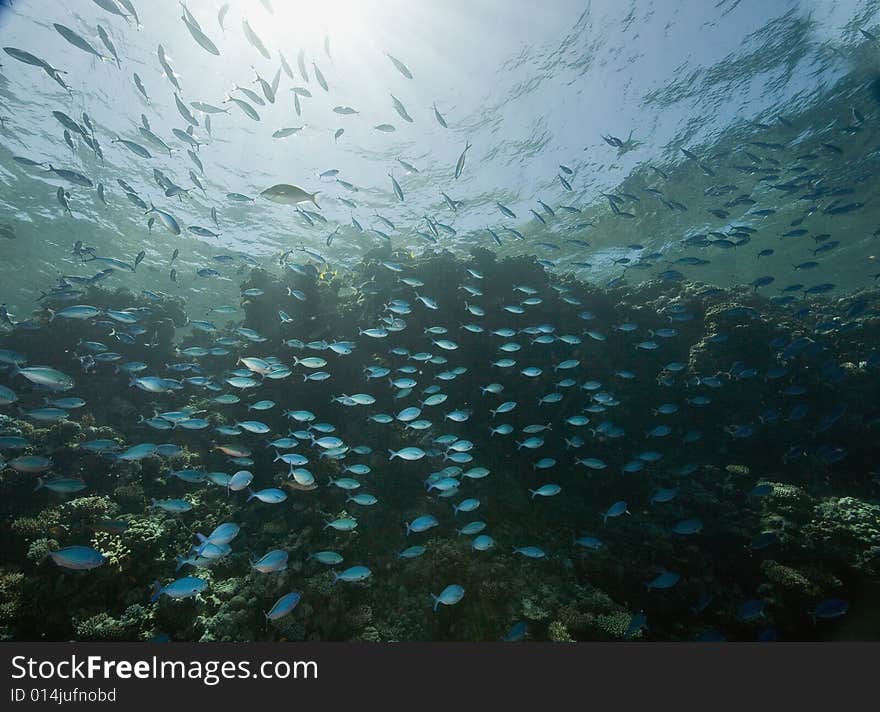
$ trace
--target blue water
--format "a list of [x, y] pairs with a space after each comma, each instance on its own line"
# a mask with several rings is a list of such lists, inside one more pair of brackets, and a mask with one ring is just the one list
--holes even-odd
[[[876, 264], [880, 29], [878, 2], [491, 2], [369, 0], [307, 5], [278, 0], [157, 2], [106, 0], [68, 2], [0, 1], [0, 382], [0, 638], [104, 640], [667, 640], [876, 638], [880, 501], [876, 471], [878, 268]], [[269, 200], [279, 183], [293, 200]]]
[[[130, 259], [142, 248], [148, 257], [132, 285], [188, 293], [205, 291], [193, 272], [218, 253], [244, 254], [269, 264], [273, 256], [302, 244], [322, 252], [332, 264], [351, 265], [367, 250], [386, 243], [371, 227], [390, 235], [392, 247], [418, 251], [485, 245], [504, 254], [535, 254], [587, 280], [608, 280], [624, 272], [616, 259], [660, 252], [649, 273], [682, 256], [697, 254], [711, 264], [684, 269], [687, 276], [721, 284], [745, 283], [767, 273], [784, 282], [815, 247], [808, 237], [781, 240], [788, 224], [810, 206], [798, 193], [779, 192], [736, 170], [746, 150], [791, 169], [806, 147], [825, 141], [842, 146], [843, 156], [823, 150], [809, 166], [817, 185], [854, 190], [853, 200], [866, 200], [873, 186], [877, 100], [873, 71], [880, 48], [858, 30], [871, 28], [877, 2], [554, 3], [537, 11], [530, 3], [483, 4], [476, 10], [468, 3], [336, 3], [329, 10], [294, 11], [277, 2], [274, 16], [260, 2], [232, 3], [221, 32], [216, 15], [221, 3], [193, 2], [188, 7], [221, 51], [217, 58], [196, 45], [171, 0], [141, 12], [139, 28], [87, 1], [60, 13], [49, 3], [21, 0], [2, 10], [2, 44], [29, 50], [65, 71], [69, 95], [45, 73], [4, 55], [0, 88], [5, 123], [0, 136], [4, 212], [19, 238], [6, 246], [0, 295], [14, 313], [34, 308], [35, 286], [70, 270], [86, 271], [72, 262], [67, 246], [79, 237], [105, 255]], [[874, 222], [868, 209], [828, 219], [822, 199], [808, 226], [813, 234], [831, 233], [841, 245], [822, 258], [821, 279], [849, 291], [871, 283]], [[182, 99], [229, 107], [230, 113], [213, 116], [210, 137], [196, 110], [204, 174], [195, 167], [170, 129], [186, 127], [156, 57], [161, 43], [180, 81]], [[147, 231], [145, 216], [125, 199], [117, 177], [175, 216], [182, 226], [196, 224], [221, 232], [219, 239]], [[276, 103], [259, 106], [259, 123], [223, 100], [235, 83], [259, 92], [253, 69], [271, 82], [282, 51], [297, 79], [282, 73]], [[329, 221], [311, 226], [291, 208], [259, 199], [260, 191], [277, 182], [320, 191], [321, 214]], [[740, 223], [759, 230], [749, 247], [722, 252], [683, 248], [679, 239]], [[79, 170], [105, 185], [109, 207], [97, 201], [95, 193], [14, 163], [15, 155]], [[66, 147], [52, 110], [91, 117], [104, 157], [103, 164], [79, 138], [74, 151]], [[122, 62], [100, 61], [63, 40], [51, 23], [67, 24], [105, 52], [94, 28], [101, 23], [113, 40]], [[206, 189], [168, 200], [153, 180], [154, 167], [183, 188], [193, 187], [187, 172], [195, 170]], [[630, 219], [616, 218], [602, 194], [619, 190], [638, 196]], [[756, 205], [736, 207], [721, 221], [705, 211], [741, 194], [750, 194]], [[174, 152], [170, 158], [138, 134], [142, 114]], [[267, 61], [243, 36], [241, 19], [245, 17], [272, 53]], [[145, 144], [154, 158], [143, 160], [112, 140], [118, 136]], [[654, 186], [689, 209], [671, 212], [643, 188]], [[427, 241], [426, 215], [456, 230]], [[70, 190], [73, 217], [65, 215], [54, 194], [62, 184]], [[356, 193], [318, 175], [330, 169], [359, 189]], [[711, 184], [737, 186], [722, 199], [703, 196]], [[453, 178], [456, 159], [469, 141], [472, 145], [460, 179]], [[293, 86], [306, 87], [301, 117], [293, 111]], [[170, 251], [177, 248], [178, 287], [168, 280]], [[412, 81], [399, 73], [384, 53], [398, 57], [411, 69]], [[414, 121], [407, 123], [394, 111], [390, 94], [401, 100]], [[680, 151], [692, 150], [716, 176], [710, 178]], [[572, 169], [569, 192], [559, 182], [560, 163]], [[271, 137], [279, 127], [304, 128], [285, 140]], [[257, 198], [243, 205], [225, 199], [229, 191]], [[197, 299], [210, 302], [224, 285], [215, 283]], [[621, 150], [606, 144], [603, 134], [629, 140]], [[149, 103], [134, 89], [133, 72], [143, 79]], [[296, 57], [303, 50], [309, 82], [299, 76]], [[328, 93], [315, 82], [313, 61], [327, 79]], [[768, 219], [749, 216], [757, 207], [779, 210]], [[783, 143], [783, 150], [758, 150], [751, 142]], [[389, 173], [400, 182], [406, 200], [395, 199]], [[432, 115], [435, 102], [449, 126], [444, 130]], [[865, 118], [851, 135], [852, 107]], [[543, 214], [538, 199], [556, 208], [555, 219]], [[450, 212], [439, 191], [463, 204]], [[340, 105], [356, 108], [355, 116], [332, 113]], [[212, 205], [221, 216], [219, 230], [209, 220]], [[756, 259], [759, 248], [775, 248], [773, 257]], [[377, 212], [395, 223], [393, 232], [376, 219]], [[393, 124], [394, 134], [374, 130], [380, 122]], [[397, 157], [419, 168], [418, 175], [404, 170]], [[503, 216], [495, 202], [508, 206], [518, 217]], [[498, 247], [485, 229], [493, 228], [504, 244]], [[645, 271], [630, 271], [628, 280], [642, 280]], [[654, 165], [670, 177], [663, 180], [648, 167]], [[550, 218], [542, 225], [529, 208]], [[524, 241], [501, 228], [517, 229]], [[330, 248], [325, 240], [339, 227]]]

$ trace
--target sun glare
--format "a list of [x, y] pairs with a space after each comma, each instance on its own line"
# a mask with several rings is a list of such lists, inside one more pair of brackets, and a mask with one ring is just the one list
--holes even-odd
[[[250, 0], [250, 4], [268, 13], [261, 25], [272, 33], [272, 38], [281, 41], [294, 39], [300, 42], [307, 40], [314, 42], [324, 42], [326, 36], [331, 43], [343, 43], [352, 44], [365, 32], [369, 24], [370, 10], [375, 4], [370, 0]], [[267, 9], [271, 7], [271, 15]]]

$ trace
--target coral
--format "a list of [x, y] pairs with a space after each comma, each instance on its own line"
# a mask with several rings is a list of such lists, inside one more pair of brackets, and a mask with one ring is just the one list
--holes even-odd
[[59, 525], [60, 521], [60, 512], [56, 509], [47, 509], [40, 511], [37, 515], [20, 517], [11, 522], [11, 528], [13, 532], [22, 537], [27, 539], [31, 539], [43, 536]]
[[200, 624], [203, 630], [199, 640], [203, 642], [242, 642], [253, 640], [256, 632], [255, 625], [255, 619], [252, 613], [246, 610], [230, 610], [226, 609], [209, 617], [203, 616]]
[[352, 627], [359, 629], [369, 626], [373, 620], [373, 613], [371, 607], [365, 604], [352, 609], [348, 616], [348, 620]]
[[122, 543], [135, 556], [138, 561], [149, 561], [165, 553], [162, 548], [166, 538], [166, 533], [163, 520], [156, 518], [145, 517], [131, 521], [121, 536]]
[[150, 626], [152, 622], [152, 612], [150, 607], [136, 604], [127, 607], [119, 617], [114, 617], [105, 612], [98, 613], [87, 618], [78, 618], [74, 617], [73, 621], [75, 633], [77, 640], [90, 641], [111, 641], [134, 640], [138, 639], [142, 631]]
[[354, 638], [354, 640], [362, 642], [382, 642], [382, 638], [379, 629], [373, 626], [367, 626], [359, 635]]
[[124, 544], [121, 537], [107, 532], [97, 531], [93, 535], [90, 545], [101, 552], [106, 558], [106, 566], [121, 571], [124, 567], [131, 554], [130, 550]]
[[24, 598], [25, 576], [21, 572], [2, 570], [0, 574], [0, 639], [9, 639], [11, 626], [22, 611], [25, 602]]
[[526, 619], [534, 621], [540, 621], [545, 620], [550, 617], [550, 612], [540, 604], [534, 598], [526, 598], [521, 601], [522, 607], [522, 614]]
[[123, 510], [134, 511], [142, 511], [149, 503], [149, 499], [146, 495], [143, 486], [138, 483], [124, 483], [116, 487], [113, 492], [114, 499]]
[[548, 627], [548, 639], [553, 642], [564, 642], [568, 643], [572, 642], [576, 642], [574, 638], [572, 638], [564, 624], [557, 620], [550, 623]]
[[818, 558], [840, 559], [857, 568], [874, 571], [880, 554], [880, 505], [868, 503], [854, 497], [827, 498], [816, 505], [813, 520], [804, 526], [802, 532], [803, 547], [813, 551]]
[[[631, 613], [624, 611], [620, 611], [612, 614], [601, 614], [596, 617], [596, 627], [607, 637], [613, 639], [626, 639], [633, 617]], [[643, 634], [641, 630], [631, 636], [636, 638]]]
[[303, 583], [303, 588], [319, 598], [329, 596], [333, 591], [334, 587], [332, 574], [328, 571], [323, 571], [305, 579]]
[[32, 542], [28, 548], [27, 557], [30, 561], [37, 563], [42, 563], [48, 557], [49, 553], [60, 548], [59, 544], [55, 539], [39, 538]]
[[271, 621], [267, 621], [267, 628], [271, 628], [276, 635], [280, 636], [282, 640], [294, 642], [304, 641], [308, 639], [309, 635], [304, 616], [301, 611], [295, 610], [294, 612], [282, 618]]
[[93, 522], [97, 519], [114, 516], [118, 510], [118, 506], [107, 496], [88, 496], [71, 500], [61, 505], [59, 515], [66, 524], [73, 526], [82, 525]]
[[785, 589], [793, 590], [806, 596], [818, 596], [821, 592], [821, 588], [813, 583], [801, 572], [793, 567], [784, 565], [778, 562], [769, 559], [762, 562], [761, 571], [769, 581]]
[[[333, 424], [347, 444], [368, 444], [380, 458], [395, 441], [419, 442], [428, 451], [440, 432], [455, 432], [477, 441], [477, 462], [491, 469], [491, 477], [463, 484], [484, 503], [473, 519], [484, 519], [498, 546], [488, 552], [474, 552], [471, 538], [453, 532], [469, 520], [449, 508], [454, 499], [424, 493], [426, 472], [444, 467], [442, 448], [418, 465], [384, 460], [363, 483], [381, 502], [376, 507], [349, 506], [360, 527], [351, 535], [323, 529], [324, 520], [348, 515], [344, 493], [323, 485], [349, 463], [314, 456], [311, 465], [321, 485], [315, 492], [290, 491], [286, 505], [245, 504], [246, 494], [169, 478], [169, 468], [232, 472], [234, 467], [214, 446], [215, 431], [152, 433], [136, 421], [157, 409], [202, 408], [211, 425], [234, 422], [245, 411], [213, 405], [214, 390], [190, 388], [166, 397], [124, 388], [101, 366], [77, 384], [89, 404], [72, 422], [46, 426], [0, 415], [0, 428], [31, 440], [30, 452], [50, 453], [58, 471], [87, 480], [87, 496], [66, 499], [43, 491], [29, 497], [32, 477], [9, 471], [0, 478], [0, 495], [10, 504], [0, 529], [11, 543], [0, 579], [0, 636], [93, 640], [174, 639], [212, 641], [285, 640], [496, 640], [516, 621], [527, 621], [532, 640], [621, 640], [649, 635], [631, 629], [634, 609], [649, 612], [651, 639], [691, 639], [709, 626], [736, 636], [735, 610], [746, 599], [763, 596], [780, 631], [803, 633], [805, 614], [822, 596], [844, 596], [875, 575], [880, 547], [880, 507], [869, 500], [874, 487], [864, 472], [872, 452], [839, 423], [833, 439], [850, 449], [852, 460], [824, 468], [815, 456], [787, 462], [778, 430], [759, 428], [748, 447], [725, 431], [734, 412], [754, 424], [780, 387], [757, 378], [741, 388], [734, 383], [712, 390], [678, 382], [655, 396], [671, 401], [700, 392], [712, 396], [713, 405], [694, 416], [683, 406], [668, 444], [656, 442], [665, 457], [635, 476], [570, 470], [570, 451], [553, 472], [565, 489], [560, 497], [529, 499], [526, 490], [539, 481], [527, 458], [513, 456], [511, 440], [478, 436], [498, 421], [476, 406], [468, 424], [457, 429], [435, 408], [435, 428], [425, 433], [368, 424], [352, 409], [334, 420], [330, 396], [364, 390], [362, 359], [334, 358], [332, 386], [303, 383], [299, 377], [263, 383], [261, 392], [286, 407], [310, 408]], [[472, 281], [466, 269], [480, 270], [484, 304], [508, 304], [511, 283], [542, 289], [543, 303], [529, 308], [529, 323], [552, 323], [559, 334], [582, 334], [585, 324], [577, 312], [588, 308], [609, 335], [606, 343], [573, 350], [622, 402], [592, 425], [611, 417], [636, 435], [652, 424], [648, 367], [634, 383], [613, 376], [633, 346], [603, 326], [632, 320], [644, 330], [668, 327], [667, 312], [674, 304], [690, 311], [692, 320], [674, 325], [688, 339], [664, 341], [661, 364], [680, 359], [700, 377], [721, 373], [728, 381], [734, 358], [752, 358], [756, 345], [805, 333], [750, 290], [733, 289], [705, 298], [697, 285], [656, 282], [605, 291], [567, 275], [549, 276], [531, 256], [503, 258], [478, 248], [467, 261], [437, 249], [419, 256], [383, 247], [369, 251], [356, 270], [336, 275], [323, 266], [284, 271], [280, 277], [259, 269], [243, 274], [244, 288], [263, 288], [266, 297], [244, 300], [245, 323], [271, 340], [249, 353], [290, 355], [268, 347], [283, 338], [344, 339], [387, 315], [388, 295], [413, 300], [384, 261], [396, 261], [425, 283], [423, 294], [444, 295], [436, 315], [416, 306], [395, 341], [413, 353], [426, 347], [425, 327], [460, 321], [468, 294], [448, 287]], [[194, 331], [175, 345], [173, 324], [185, 324], [182, 300], [150, 306], [149, 333], [158, 330], [160, 343], [150, 354], [118, 348], [153, 365], [181, 361], [173, 346], [214, 345], [216, 336]], [[206, 567], [175, 570], [175, 558], [190, 553], [196, 531], [206, 533], [225, 520], [242, 524], [230, 554]], [[181, 454], [123, 463], [77, 446], [96, 438], [116, 440], [121, 447], [149, 440], [181, 444]], [[88, 543], [105, 553], [108, 562], [96, 572], [66, 572], [53, 564], [33, 565], [59, 546]], [[847, 398], [853, 420], [859, 395], [873, 393], [876, 370], [857, 368], [858, 390], [829, 389], [811, 365], [798, 371], [818, 397]], [[166, 583], [186, 574], [205, 578], [210, 587], [196, 599], [145, 604], [151, 581]], [[453, 362], [467, 370], [443, 390], [475, 392], [488, 381], [485, 350], [460, 348]], [[375, 574], [365, 584], [333, 583], [332, 570], [306, 556], [321, 549], [339, 550], [347, 565], [368, 564]], [[255, 486], [279, 485], [286, 473], [262, 439], [246, 434], [234, 441], [253, 447]], [[549, 408], [534, 407], [533, 392], [510, 385], [504, 397], [519, 402], [516, 425], [557, 417]], [[281, 547], [291, 555], [285, 572], [252, 573], [248, 557]], [[634, 453], [628, 437], [615, 443], [583, 428], [584, 440], [593, 439], [615, 467]], [[88, 296], [98, 306], [148, 306], [132, 293], [94, 289]], [[303, 592], [302, 602], [289, 616], [267, 622], [264, 611], [291, 589]], [[196, 507], [180, 517], [146, 509], [151, 498], [187, 497]], [[360, 341], [357, 352], [393, 369], [412, 360], [392, 358], [385, 344]], [[459, 604], [432, 610], [430, 595], [455, 581], [468, 592]], [[663, 566], [683, 574], [675, 590], [646, 592], [644, 585]], [[442, 526], [407, 538], [401, 523], [426, 512], [436, 515]], [[727, 314], [731, 306], [760, 305], [767, 318], [747, 327]], [[198, 363], [205, 373], [229, 373], [239, 348]], [[702, 518], [705, 531], [689, 538], [670, 535], [676, 520]], [[677, 445], [680, 430], [717, 428], [719, 439]], [[601, 509], [625, 496], [632, 515], [602, 524]], [[57, 349], [68, 351], [80, 336], [75, 324], [57, 324]], [[546, 549], [548, 557], [537, 562], [511, 553], [510, 546], [533, 543]], [[572, 535], [598, 535], [607, 544], [597, 552], [573, 546]], [[402, 402], [377, 387], [383, 413], [415, 402], [418, 392]], [[677, 487], [681, 494], [669, 503], [648, 504], [656, 487]], [[780, 536], [770, 547], [747, 548], [757, 535], [770, 529]], [[418, 559], [399, 560], [396, 553], [413, 542], [428, 550]], [[536, 383], [538, 396], [563, 376], [549, 369]], [[704, 591], [714, 595], [712, 606], [688, 613]], [[547, 347], [547, 364], [558, 363], [563, 351], [556, 342]], [[748, 497], [757, 482], [774, 485], [767, 497]], [[38, 351], [45, 333], [17, 335]], [[275, 305], [291, 314], [296, 327], [280, 324]], [[419, 364], [420, 391], [435, 372]], [[720, 349], [710, 334], [729, 335], [728, 345]], [[304, 291], [305, 303], [287, 294], [287, 286]], [[700, 463], [699, 470], [680, 474], [685, 462]], [[509, 325], [486, 316], [486, 329]], [[305, 441], [298, 452], [318, 452]]]

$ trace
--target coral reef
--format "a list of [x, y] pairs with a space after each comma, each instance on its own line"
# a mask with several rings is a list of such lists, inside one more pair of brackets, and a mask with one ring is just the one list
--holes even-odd
[[[726, 437], [710, 441], [696, 437], [646, 473], [597, 472], [569, 464], [588, 449], [558, 452], [566, 493], [549, 504], [526, 496], [538, 476], [510, 444], [487, 434], [497, 421], [477, 404], [481, 387], [494, 378], [485, 350], [461, 348], [456, 355], [462, 391], [475, 393], [466, 433], [480, 444], [480, 461], [493, 474], [468, 486], [486, 503], [476, 517], [452, 513], [450, 500], [426, 491], [425, 482], [395, 460], [368, 477], [381, 506], [360, 507], [324, 490], [329, 477], [344, 477], [342, 461], [319, 459], [320, 491], [292, 487], [272, 448], [256, 445], [246, 468], [258, 473], [264, 486], [284, 486], [289, 500], [282, 506], [242, 505], [243, 495], [212, 484], [190, 484], [173, 476], [173, 470], [228, 471], [212, 431], [152, 433], [141, 421], [169, 404], [206, 412], [211, 428], [236, 422], [233, 412], [216, 407], [213, 391], [191, 389], [172, 402], [125, 386], [112, 370], [100, 367], [78, 378], [77, 394], [89, 402], [88, 411], [48, 426], [9, 414], [0, 416], [0, 432], [28, 439], [25, 453], [51, 456], [55, 472], [83, 479], [88, 489], [70, 496], [34, 488], [35, 476], [7, 469], [0, 473], [0, 532], [5, 543], [0, 580], [0, 639], [146, 640], [158, 636], [199, 641], [310, 640], [400, 641], [413, 640], [499, 640], [515, 621], [525, 622], [528, 640], [692, 640], [717, 628], [729, 639], [753, 640], [762, 627], [772, 626], [787, 640], [815, 637], [810, 612], [818, 600], [875, 586], [880, 558], [880, 513], [876, 482], [867, 474], [876, 449], [867, 433], [877, 420], [861, 403], [877, 395], [876, 375], [857, 343], [843, 333], [819, 355], [807, 355], [796, 379], [812, 387], [817, 410], [846, 399], [849, 409], [830, 438], [766, 412], [771, 385], [757, 380], [714, 390], [712, 411], [676, 421], [676, 436], [707, 429], [710, 418]], [[243, 299], [244, 324], [275, 344], [295, 336], [303, 342], [351, 337], [383, 315], [390, 297], [403, 295], [398, 275], [384, 264], [393, 259], [422, 283], [423, 294], [444, 294], [443, 314], [465, 314], [468, 292], [449, 288], [466, 282], [469, 269], [483, 272], [481, 304], [504, 304], [512, 285], [528, 284], [546, 297], [530, 313], [530, 323], [553, 322], [557, 333], [583, 334], [586, 308], [605, 330], [629, 320], [652, 332], [669, 327], [669, 309], [684, 308], [693, 318], [675, 325], [681, 338], [670, 338], [662, 357], [646, 353], [646, 373], [668, 361], [686, 364], [688, 373], [732, 382], [737, 358], [758, 362], [766, 342], [799, 338], [806, 329], [792, 314], [751, 291], [657, 281], [605, 290], [546, 272], [530, 257], [500, 259], [479, 248], [465, 261], [443, 252], [414, 255], [382, 249], [368, 253], [356, 271], [337, 274], [319, 266], [278, 275], [257, 268], [245, 275], [241, 290], [262, 290], [262, 297]], [[217, 335], [197, 331], [176, 335], [187, 323], [183, 300], [147, 301], [135, 294], [92, 287], [86, 301], [99, 307], [143, 309], [146, 329], [157, 337], [149, 355], [138, 345], [119, 344], [126, 358], [176, 364], [187, 346], [211, 346]], [[619, 375], [633, 345], [611, 341], [581, 354], [621, 400], [612, 417], [633, 433], [643, 432], [654, 423], [645, 392], [659, 389], [651, 404], [675, 387], [688, 398], [696, 383], [656, 384]], [[274, 382], [262, 390], [285, 407], [314, 409], [323, 418], [332, 395], [363, 390], [361, 362], [338, 360], [329, 389], [294, 377]], [[2, 346], [32, 353], [62, 353], [69, 360], [83, 336], [77, 324], [53, 322], [57, 328], [4, 336]], [[391, 439], [409, 438], [427, 448], [441, 431], [412, 435], [401, 425], [379, 425], [337, 417], [340, 436], [384, 454]], [[152, 440], [180, 444], [175, 455], [122, 462], [84, 447], [87, 442], [109, 439], [121, 447]], [[229, 554], [214, 561], [189, 561], [196, 538], [226, 520], [242, 525]], [[75, 544], [92, 546], [106, 557], [104, 566], [89, 572], [63, 570], [46, 558], [52, 551]], [[151, 586], [192, 574], [209, 582], [199, 597], [149, 603]], [[480, 552], [453, 529], [484, 515], [497, 545]], [[262, 574], [251, 568], [250, 557], [281, 548], [290, 554], [286, 570]], [[434, 316], [415, 315], [397, 342], [416, 353]], [[407, 538], [402, 524], [428, 512], [454, 525]], [[303, 596], [293, 613], [275, 621], [265, 616], [274, 601], [294, 589]], [[374, 575], [361, 583], [334, 582], [333, 571], [368, 561]], [[453, 581], [467, 592], [460, 604], [434, 608], [431, 597]], [[610, 457], [625, 461], [633, 446], [592, 432]], [[174, 515], [150, 507], [153, 499], [186, 498], [192, 510]], [[604, 509], [624, 491], [631, 515], [602, 522]], [[325, 522], [350, 515], [359, 521], [354, 533], [327, 531]], [[548, 555], [537, 561], [512, 552], [510, 545], [540, 544]], [[309, 555], [327, 549], [340, 552], [346, 563], [331, 569]], [[666, 570], [682, 575], [668, 591], [646, 585]], [[674, 533], [675, 524], [692, 517], [703, 523], [695, 537]], [[233, 353], [215, 356], [209, 367], [225, 373], [237, 367]], [[739, 611], [745, 600], [763, 599], [763, 614], [753, 619]], [[825, 442], [849, 453], [842, 461], [822, 457]], [[426, 549], [418, 558], [398, 558], [398, 552], [416, 542]], [[807, 444], [799, 451], [778, 435], [785, 427]], [[658, 487], [684, 493], [668, 502], [653, 501]], [[594, 549], [572, 543], [582, 534], [602, 539]], [[376, 346], [375, 364], [394, 365], [389, 355]], [[525, 402], [521, 403], [539, 423], [551, 418]], [[295, 321], [295, 331], [277, 318], [281, 308]], [[738, 436], [746, 421], [768, 426]], [[400, 408], [389, 396], [380, 405], [391, 414]], [[544, 384], [562, 378], [548, 367]], [[732, 422], [725, 414], [750, 414]]]

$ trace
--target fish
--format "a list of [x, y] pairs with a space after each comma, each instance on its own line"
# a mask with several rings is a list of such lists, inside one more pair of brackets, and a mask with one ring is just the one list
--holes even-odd
[[8, 46], [2, 48], [6, 54], [20, 62], [41, 68], [48, 75], [65, 90], [70, 91], [68, 87], [61, 76], [64, 72], [53, 67], [45, 61], [38, 57], [22, 49]]
[[289, 184], [276, 184], [262, 191], [260, 195], [270, 201], [282, 204], [295, 206], [301, 203], [309, 202], [320, 208], [317, 202], [316, 197], [320, 191], [309, 193], [303, 189], [297, 186]]
[[340, 581], [347, 582], [361, 582], [372, 576], [372, 572], [368, 567], [359, 565], [351, 567], [339, 573], [333, 571], [333, 583], [335, 584]]
[[107, 50], [114, 59], [117, 65], [117, 68], [121, 68], [121, 61], [116, 50], [115, 46], [106, 30], [101, 25], [97, 25], [97, 30], [99, 37]]
[[163, 586], [158, 581], [154, 582], [150, 596], [150, 602], [155, 603], [163, 594], [173, 599], [178, 599], [196, 597], [208, 588], [208, 581], [197, 577], [191, 577], [187, 576], [173, 581]]
[[180, 227], [177, 221], [170, 213], [155, 207], [155, 205], [151, 203], [149, 208], [144, 214], [155, 213], [165, 228], [174, 235], [180, 235], [181, 231]]
[[394, 66], [402, 75], [408, 79], [413, 79], [413, 75], [407, 66], [401, 61], [386, 52], [386, 55], [391, 62]]
[[304, 52], [301, 48], [298, 53], [297, 58], [298, 69], [301, 77], [307, 83], [309, 82], [309, 78], [306, 69], [305, 60], [305, 56]]
[[109, 13], [119, 16], [128, 21], [129, 17], [119, 6], [116, 0], [93, 0], [94, 3]]
[[288, 127], [286, 128], [282, 128], [277, 130], [272, 134], [273, 138], [285, 138], [296, 134], [305, 127]]
[[312, 66], [314, 75], [317, 81], [321, 87], [325, 92], [329, 92], [329, 87], [323, 75], [320, 71], [316, 63], [313, 61]]
[[68, 375], [56, 369], [46, 366], [15, 366], [13, 369], [13, 376], [20, 376], [32, 383], [54, 391], [64, 391], [71, 390], [75, 385], [74, 379]]
[[461, 176], [463, 169], [464, 169], [467, 151], [471, 148], [471, 144], [467, 141], [465, 147], [463, 150], [458, 159], [455, 167], [454, 176], [456, 180]]
[[106, 58], [93, 47], [90, 43], [77, 33], [63, 25], [53, 22], [53, 26], [60, 35], [71, 44], [85, 52], [90, 54], [102, 60]]
[[137, 156], [148, 159], [152, 158], [152, 156], [146, 148], [135, 142], [120, 138], [112, 139], [112, 143], [118, 143], [124, 146]]
[[389, 174], [389, 178], [391, 179], [393, 189], [395, 194], [398, 199], [402, 202], [404, 201], [404, 194], [401, 187], [393, 175]]
[[442, 590], [440, 594], [436, 595], [430, 594], [434, 604], [432, 609], [436, 612], [439, 605], [443, 605], [450, 606], [459, 603], [463, 598], [466, 590], [461, 586], [457, 584], [450, 584]]
[[220, 52], [215, 43], [203, 32], [201, 28], [186, 8], [182, 5], [184, 13], [182, 19], [190, 34], [199, 46], [209, 53], [215, 56], [220, 56]]
[[413, 120], [407, 111], [404, 105], [398, 98], [391, 94], [392, 103], [395, 110], [402, 119], [412, 124]]
[[241, 109], [244, 114], [254, 121], [261, 121], [260, 117], [258, 113], [250, 104], [243, 100], [238, 99], [234, 97], [228, 96], [224, 100], [225, 103], [232, 102]]
[[47, 171], [53, 173], [62, 179], [71, 183], [88, 188], [92, 188], [94, 184], [90, 178], [74, 170], [67, 169], [55, 168], [51, 163], [47, 165]]
[[266, 60], [271, 59], [271, 55], [258, 35], [252, 29], [246, 18], [242, 18], [242, 29], [247, 40]]
[[225, 31], [224, 22], [227, 14], [229, 10], [230, 4], [225, 2], [218, 10], [217, 18], [218, 24], [221, 30]]
[[300, 601], [302, 596], [300, 592], [291, 592], [279, 598], [273, 606], [265, 614], [266, 620], [277, 620], [287, 615], [293, 611]]
[[105, 556], [100, 552], [92, 547], [82, 546], [70, 546], [64, 548], [49, 552], [48, 556], [60, 567], [75, 570], [79, 570], [83, 571], [98, 568], [106, 562]]
[[159, 61], [167, 78], [175, 88], [177, 91], [181, 91], [181, 89], [177, 76], [172, 67], [165, 53], [163, 46], [160, 43], [157, 48], [157, 53]]

